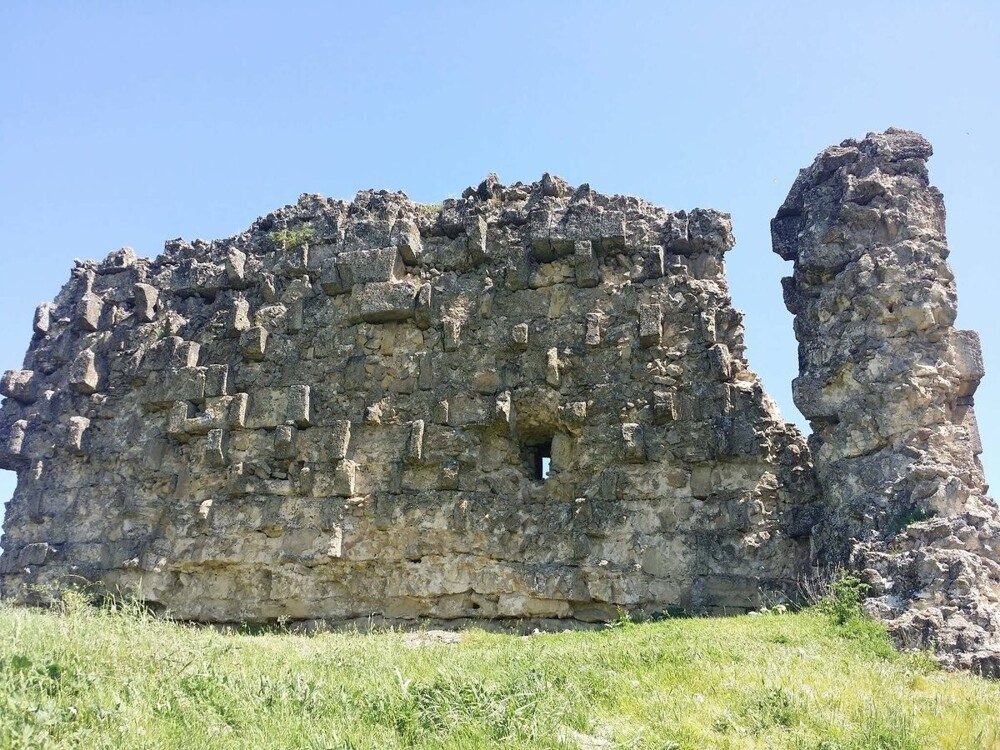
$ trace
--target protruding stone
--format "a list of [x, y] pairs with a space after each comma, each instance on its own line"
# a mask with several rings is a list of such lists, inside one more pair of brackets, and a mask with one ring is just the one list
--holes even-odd
[[343, 284], [350, 286], [375, 282], [393, 282], [401, 278], [404, 274], [403, 260], [397, 247], [388, 247], [378, 249], [362, 250], [342, 253], [336, 257], [336, 266]]
[[229, 405], [228, 416], [228, 426], [232, 429], [245, 429], [249, 398], [248, 393], [237, 393], [233, 397]]
[[52, 317], [56, 307], [51, 302], [47, 302], [39, 305], [36, 309], [33, 321], [33, 330], [36, 335], [44, 335], [48, 333], [52, 324]]
[[0, 395], [26, 404], [34, 402], [37, 397], [37, 390], [36, 385], [38, 381], [36, 374], [33, 370], [8, 370], [4, 374], [0, 383]]
[[560, 368], [560, 361], [557, 347], [553, 347], [548, 350], [546, 360], [546, 381], [550, 386], [559, 387], [561, 381]]
[[134, 298], [135, 312], [138, 319], [143, 322], [150, 322], [156, 319], [156, 308], [159, 297], [159, 290], [155, 287], [151, 285], [143, 283], [137, 283], [134, 287]]
[[238, 337], [251, 328], [251, 323], [249, 315], [250, 307], [249, 302], [244, 298], [238, 297], [233, 300], [232, 308], [227, 315], [226, 330], [226, 335], [233, 338]]
[[224, 364], [214, 364], [208, 366], [205, 379], [205, 396], [209, 398], [225, 396], [228, 392], [229, 366]]
[[513, 348], [519, 350], [525, 350], [528, 345], [529, 327], [527, 323], [521, 323], [512, 327], [511, 332], [511, 343]]
[[275, 458], [283, 460], [291, 459], [295, 457], [295, 444], [296, 430], [294, 426], [286, 424], [276, 426], [274, 434], [274, 452]]
[[75, 323], [78, 329], [84, 331], [97, 331], [99, 328], [102, 314], [104, 307], [104, 303], [101, 297], [91, 292], [86, 292], [77, 304], [76, 309]]
[[597, 259], [593, 249], [592, 242], [588, 240], [574, 242], [574, 257], [576, 281], [577, 285], [585, 288], [596, 287], [600, 280]]
[[458, 349], [461, 343], [462, 321], [454, 318], [446, 318], [442, 321], [444, 334], [443, 338], [445, 351], [454, 351]]
[[651, 404], [654, 424], [661, 425], [675, 421], [677, 418], [677, 411], [676, 398], [674, 393], [669, 391], [654, 391]]
[[646, 347], [659, 345], [662, 334], [662, 309], [660, 304], [651, 304], [641, 305], [639, 309], [639, 341], [642, 346]]
[[70, 389], [78, 393], [89, 394], [98, 391], [99, 375], [96, 365], [96, 355], [92, 349], [85, 349], [78, 354], [71, 364], [68, 373], [68, 378]]
[[467, 246], [467, 250], [470, 261], [474, 266], [484, 262], [488, 258], [487, 241], [487, 224], [484, 218], [478, 215], [470, 216], [466, 223]]
[[225, 434], [223, 429], [213, 429], [208, 432], [206, 437], [204, 453], [204, 458], [207, 465], [213, 467], [223, 467], [226, 463], [224, 444], [224, 438]]
[[348, 420], [338, 420], [332, 423], [332, 436], [330, 446], [330, 455], [333, 460], [339, 461], [347, 457], [351, 436], [351, 422]]
[[601, 317], [600, 313], [588, 313], [586, 317], [585, 344], [589, 347], [595, 347], [601, 344]]
[[84, 442], [86, 433], [91, 424], [91, 420], [86, 417], [75, 415], [68, 420], [67, 431], [67, 446], [74, 454], [81, 455], [84, 453]]
[[628, 463], [643, 463], [647, 460], [645, 444], [643, 432], [641, 425], [634, 423], [626, 423], [621, 426], [621, 431], [623, 443], [623, 460]]
[[265, 357], [268, 335], [268, 331], [262, 326], [255, 326], [243, 332], [240, 337], [240, 349], [246, 359], [252, 361], [262, 361]]
[[238, 289], [244, 287], [246, 282], [246, 256], [243, 252], [233, 249], [228, 252], [225, 264], [225, 268], [226, 276], [231, 286]]
[[423, 254], [423, 246], [418, 226], [411, 220], [406, 217], [396, 222], [391, 231], [390, 238], [395, 245], [403, 261], [409, 265], [416, 265]]
[[287, 418], [300, 428], [305, 428], [311, 426], [311, 408], [310, 404], [311, 390], [310, 386], [306, 385], [294, 385], [289, 389], [288, 408]]
[[335, 495], [342, 497], [350, 497], [354, 496], [356, 489], [356, 478], [358, 465], [354, 462], [350, 460], [343, 460], [338, 463], [334, 475], [333, 490]]
[[415, 464], [419, 463], [423, 460], [424, 448], [424, 420], [414, 420], [410, 426], [410, 432], [407, 442], [404, 460], [410, 464]]

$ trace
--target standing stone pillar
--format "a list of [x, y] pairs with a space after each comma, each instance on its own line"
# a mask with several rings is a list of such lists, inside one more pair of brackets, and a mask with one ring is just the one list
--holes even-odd
[[785, 304], [795, 316], [794, 328], [799, 345], [799, 375], [792, 384], [794, 401], [813, 427], [810, 443], [823, 499], [823, 511], [814, 532], [814, 560], [860, 568], [872, 586], [871, 612], [887, 620], [903, 646], [935, 648], [947, 663], [1000, 672], [1000, 523], [978, 457], [981, 450], [972, 397], [984, 373], [977, 334], [954, 329], [958, 296], [946, 245], [942, 194], [929, 184], [926, 165], [932, 146], [917, 133], [891, 129], [825, 149], [810, 167], [801, 171], [772, 225], [774, 251], [794, 264], [794, 275], [783, 280]]

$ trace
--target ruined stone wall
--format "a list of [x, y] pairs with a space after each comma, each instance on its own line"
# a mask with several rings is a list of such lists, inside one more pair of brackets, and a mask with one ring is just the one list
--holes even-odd
[[[0, 420], [0, 466], [18, 471], [18, 487], [6, 514], [0, 575], [4, 596], [31, 599], [34, 584], [81, 582], [131, 589], [179, 617], [204, 621], [339, 620], [354, 618], [614, 618], [619, 610], [740, 612], [793, 591], [807, 563], [815, 486], [804, 439], [780, 418], [744, 359], [741, 317], [728, 298], [722, 256], [734, 244], [729, 219], [716, 211], [668, 212], [634, 198], [610, 197], [547, 176], [541, 183], [504, 187], [493, 178], [438, 207], [415, 205], [400, 193], [363, 192], [351, 203], [309, 196], [258, 221], [247, 233], [214, 243], [173, 241], [152, 261], [121, 250], [100, 263], [79, 263], [55, 302], [40, 306], [24, 368], [5, 375]], [[549, 477], [539, 476], [544, 457], [552, 457]]]
[[792, 386], [795, 402], [814, 428], [809, 441], [822, 496], [822, 507], [814, 529], [815, 563], [849, 564], [863, 571], [875, 594], [868, 608], [888, 623], [904, 646], [936, 649], [948, 662], [1000, 676], [1000, 517], [987, 489], [978, 454], [982, 452], [973, 407], [974, 393], [984, 373], [978, 335], [954, 328], [958, 303], [954, 277], [947, 261], [942, 194], [929, 185], [926, 163], [931, 145], [916, 133], [892, 129], [825, 149], [810, 168], [802, 171], [772, 225], [775, 252], [794, 263], [794, 276], [784, 279], [785, 303], [795, 317], [800, 373]]

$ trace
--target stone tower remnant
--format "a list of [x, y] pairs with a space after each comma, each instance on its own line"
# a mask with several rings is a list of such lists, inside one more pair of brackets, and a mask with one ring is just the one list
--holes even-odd
[[982, 451], [973, 407], [974, 393], [985, 372], [977, 333], [955, 329], [957, 294], [945, 237], [945, 213], [941, 192], [929, 185], [926, 164], [932, 146], [917, 133], [892, 129], [826, 149], [800, 174], [771, 226], [775, 252], [794, 263], [794, 275], [783, 280], [786, 307], [794, 314], [800, 373], [792, 385], [795, 403], [813, 427], [809, 442], [822, 497], [822, 511], [813, 530], [814, 562], [843, 561], [864, 572], [875, 593], [868, 609], [889, 623], [904, 646], [937, 649], [949, 662], [1000, 676], [1000, 518], [987, 487], [978, 454]]
[[827, 149], [798, 178], [772, 225], [775, 251], [796, 265], [783, 287], [800, 348], [794, 399], [813, 427], [809, 443], [782, 418], [745, 360], [742, 317], [728, 298], [723, 258], [734, 242], [728, 215], [709, 210], [669, 212], [632, 197], [606, 196], [547, 175], [537, 184], [504, 186], [493, 176], [438, 206], [416, 205], [401, 193], [361, 191], [352, 203], [306, 195], [224, 241], [173, 241], [152, 261], [125, 249], [77, 266], [56, 299], [39, 307], [23, 369], [6, 372], [0, 384], [0, 467], [18, 471], [18, 485], [7, 511], [0, 569], [2, 595], [29, 602], [48, 584], [84, 583], [111, 591], [127, 590], [181, 619], [215, 622], [490, 619], [608, 621], [621, 611], [734, 613], [797, 597], [802, 581], [844, 565], [860, 571], [873, 587], [869, 610], [887, 622], [903, 645], [935, 648], [946, 663], [1000, 676], [1000, 522], [983, 477], [972, 396], [984, 372], [976, 334], [954, 329], [956, 294], [945, 242], [942, 197], [926, 180], [930, 145], [915, 133], [891, 130]]

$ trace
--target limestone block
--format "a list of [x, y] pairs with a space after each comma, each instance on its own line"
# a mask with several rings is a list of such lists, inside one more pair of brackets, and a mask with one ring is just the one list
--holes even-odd
[[514, 409], [512, 395], [509, 390], [504, 390], [496, 394], [493, 407], [492, 422], [494, 426], [499, 428], [502, 433], [509, 433], [514, 423]]
[[623, 459], [628, 463], [642, 463], [646, 462], [646, 451], [643, 430], [640, 424], [634, 423], [626, 423], [621, 426], [621, 431], [623, 443]]
[[320, 286], [325, 293], [332, 296], [345, 293], [351, 291], [351, 284], [345, 282], [338, 269], [336, 257], [332, 257], [325, 260], [321, 266], [320, 277]]
[[174, 361], [174, 367], [181, 368], [192, 368], [198, 365], [200, 354], [200, 344], [193, 341], [184, 341], [178, 345]]
[[51, 327], [52, 321], [52, 317], [55, 311], [55, 306], [49, 302], [41, 304], [36, 308], [33, 321], [33, 330], [36, 335], [44, 335], [48, 333]]
[[420, 352], [415, 355], [417, 361], [418, 379], [418, 388], [422, 390], [429, 390], [433, 388], [435, 381], [434, 377], [433, 356], [431, 352]]
[[557, 348], [553, 347], [548, 350], [546, 358], [546, 381], [550, 386], [559, 387], [561, 381], [560, 370], [560, 362]]
[[204, 459], [207, 465], [214, 467], [223, 467], [226, 463], [224, 444], [224, 432], [221, 428], [209, 431], [206, 438], [204, 453]]
[[418, 291], [415, 305], [414, 320], [417, 327], [423, 330], [429, 329], [432, 324], [432, 286], [428, 283], [421, 285]]
[[528, 323], [521, 323], [512, 327], [511, 332], [511, 344], [514, 349], [519, 350], [525, 350], [528, 344], [529, 328]]
[[120, 273], [134, 267], [137, 262], [137, 257], [135, 251], [129, 247], [125, 247], [108, 254], [98, 267], [97, 274], [111, 274]]
[[68, 421], [66, 435], [68, 448], [78, 455], [84, 454], [84, 441], [86, 433], [91, 424], [91, 419], [82, 416], [74, 415]]
[[69, 388], [78, 393], [89, 394], [98, 391], [99, 375], [96, 366], [96, 355], [92, 349], [85, 349], [79, 353], [70, 365], [68, 372]]
[[455, 351], [460, 347], [461, 341], [462, 321], [454, 318], [444, 318], [442, 322], [444, 335], [443, 334], [444, 351]]
[[467, 251], [470, 262], [474, 265], [482, 264], [488, 257], [487, 240], [487, 222], [481, 215], [466, 217], [465, 228], [467, 239]]
[[423, 460], [424, 448], [424, 420], [414, 420], [411, 424], [405, 452], [404, 461], [410, 464], [415, 464], [419, 463]]
[[290, 387], [288, 397], [288, 402], [286, 416], [288, 420], [294, 422], [297, 427], [302, 428], [310, 427], [311, 421], [311, 409], [310, 404], [311, 388], [307, 385], [295, 385]]
[[351, 436], [351, 422], [348, 420], [338, 420], [333, 422], [332, 426], [332, 435], [330, 449], [330, 454], [332, 459], [339, 461], [347, 457]]
[[82, 331], [97, 331], [100, 326], [100, 321], [104, 306], [103, 300], [97, 295], [91, 292], [87, 292], [83, 296], [77, 303], [75, 311], [75, 324], [78, 329]]
[[24, 444], [28, 429], [28, 421], [21, 419], [13, 422], [6, 435], [0, 450], [0, 469], [16, 471], [27, 462], [27, 457], [23, 456]]
[[0, 395], [26, 404], [34, 402], [37, 397], [37, 384], [40, 379], [33, 370], [7, 370], [0, 381]]
[[727, 381], [732, 377], [732, 359], [728, 347], [723, 344], [715, 344], [708, 349], [709, 365], [710, 371], [715, 379], [722, 382]]
[[232, 309], [227, 313], [226, 332], [226, 336], [232, 338], [240, 337], [242, 333], [250, 329], [251, 325], [249, 314], [250, 308], [250, 303], [244, 298], [238, 297], [233, 300]]
[[578, 431], [585, 424], [587, 417], [587, 401], [577, 401], [565, 404], [559, 407], [559, 414], [561, 423], [569, 430]]
[[333, 491], [336, 496], [345, 497], [351, 497], [355, 494], [356, 486], [356, 478], [358, 466], [355, 462], [348, 460], [344, 460], [339, 462], [335, 470], [333, 486]]
[[417, 288], [407, 282], [393, 283], [372, 283], [353, 286], [351, 293], [351, 305], [353, 314], [366, 322], [375, 323], [404, 320], [414, 317]]
[[246, 282], [246, 256], [243, 252], [233, 249], [228, 252], [225, 264], [225, 273], [230, 286], [239, 289], [244, 287]]
[[586, 317], [585, 342], [588, 347], [595, 347], [601, 344], [601, 313], [588, 313]]
[[663, 425], [677, 420], [677, 408], [676, 397], [674, 393], [670, 391], [658, 391], [653, 392], [651, 404], [654, 424]]
[[442, 464], [438, 482], [438, 488], [444, 490], [457, 490], [459, 487], [460, 463], [456, 460], [448, 460]]
[[175, 440], [186, 441], [188, 437], [187, 428], [191, 410], [190, 404], [185, 401], [176, 401], [171, 408], [168, 415], [167, 428], [167, 435]]
[[294, 458], [296, 455], [295, 447], [296, 431], [294, 425], [277, 425], [274, 434], [274, 446], [273, 444], [275, 458], [285, 460]]
[[657, 303], [652, 304], [641, 305], [639, 309], [639, 340], [641, 345], [645, 347], [654, 346], [659, 346], [662, 333], [662, 309], [661, 305]]
[[574, 263], [577, 286], [587, 288], [596, 287], [600, 280], [597, 257], [594, 252], [592, 242], [588, 240], [574, 242]]
[[141, 399], [143, 403], [153, 406], [162, 406], [174, 401], [180, 400], [185, 401], [200, 402], [204, 400], [206, 389], [206, 374], [207, 368], [197, 367], [181, 367], [163, 371], [158, 371], [151, 373], [141, 393]]
[[980, 382], [985, 375], [985, 369], [979, 336], [977, 332], [969, 330], [955, 330], [952, 335], [951, 342], [955, 366], [958, 370], [961, 384], [957, 396], [970, 396], [974, 394]]
[[440, 400], [434, 404], [432, 411], [432, 419], [436, 424], [445, 425], [449, 424], [450, 416], [450, 405], [448, 400]]
[[220, 397], [228, 394], [228, 388], [229, 366], [224, 364], [214, 364], [208, 366], [206, 373], [205, 388], [205, 396], [209, 398], [214, 397]]
[[336, 267], [343, 283], [349, 286], [379, 282], [395, 282], [405, 275], [402, 257], [397, 247], [386, 247], [378, 249], [360, 250], [342, 253], [336, 257]]
[[310, 249], [308, 244], [303, 244], [281, 250], [278, 255], [278, 262], [275, 267], [278, 273], [287, 278], [297, 278], [307, 273], [309, 269], [309, 259]]
[[265, 357], [268, 335], [267, 329], [262, 326], [255, 326], [243, 332], [240, 337], [240, 349], [244, 357], [250, 361], [262, 361]]
[[643, 274], [646, 278], [651, 279], [663, 277], [665, 272], [665, 255], [664, 248], [660, 245], [653, 245], [648, 248], [644, 258], [644, 263]]
[[417, 264], [423, 253], [423, 246], [418, 226], [411, 220], [407, 218], [402, 218], [395, 223], [390, 232], [390, 238], [404, 262], [409, 265]]
[[134, 302], [136, 315], [139, 320], [143, 322], [150, 322], [154, 320], [156, 316], [156, 308], [159, 296], [159, 290], [155, 287], [151, 285], [143, 283], [137, 283], [134, 287]]
[[231, 429], [243, 429], [246, 425], [249, 397], [248, 393], [237, 393], [233, 397], [229, 405], [228, 414], [228, 427]]

